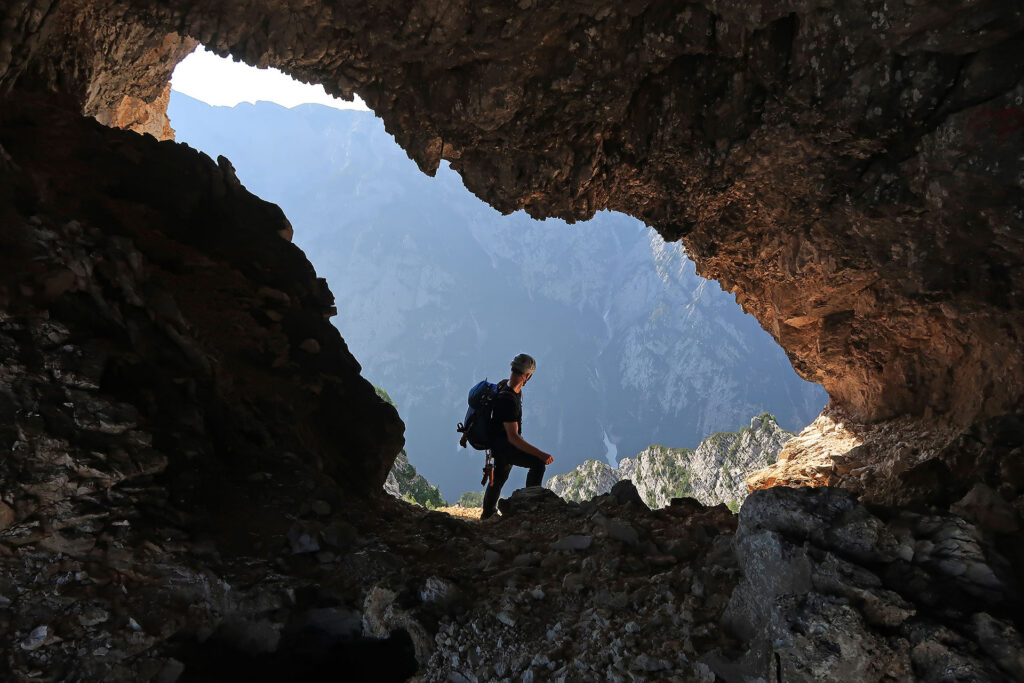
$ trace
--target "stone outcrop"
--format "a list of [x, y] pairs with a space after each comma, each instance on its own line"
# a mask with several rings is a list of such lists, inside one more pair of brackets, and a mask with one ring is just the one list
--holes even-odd
[[[264, 625], [266, 605], [295, 602], [275, 589], [271, 559], [281, 552], [311, 552], [310, 519], [356, 519], [345, 507], [383, 485], [390, 460], [402, 446], [402, 424], [393, 408], [379, 399], [329, 321], [334, 299], [299, 250], [288, 242], [292, 230], [280, 210], [244, 191], [225, 158], [217, 163], [181, 145], [104, 127], [37, 96], [4, 107], [0, 116], [0, 184], [3, 232], [0, 253], [0, 494], [0, 621], [3, 637], [0, 678], [13, 681], [38, 675], [58, 680], [175, 680], [182, 662], [157, 653], [166, 639], [224, 631], [231, 642], [260, 650], [275, 647], [283, 628]], [[347, 544], [352, 528], [335, 525], [316, 538], [318, 553]], [[306, 584], [290, 571], [295, 588]]]
[[613, 486], [623, 479], [617, 469], [604, 462], [596, 460], [588, 460], [569, 472], [552, 476], [543, 485], [567, 501], [578, 502], [586, 501], [598, 495], [610, 492]]
[[152, 102], [147, 102], [139, 98], [126, 95], [117, 106], [109, 120], [104, 121], [103, 117], [96, 117], [108, 125], [115, 127], [131, 130], [141, 134], [149, 134], [160, 140], [174, 140], [174, 132], [167, 113], [167, 109], [170, 97], [170, 84], [168, 84], [162, 93]]
[[616, 468], [591, 460], [565, 474], [553, 476], [546, 483], [547, 487], [567, 500], [584, 501], [600, 494], [608, 493], [617, 482], [630, 480], [646, 504], [652, 507], [664, 507], [675, 497], [692, 497], [706, 505], [726, 504], [736, 510], [749, 493], [746, 482], [749, 473], [775, 461], [793, 435], [779, 427], [772, 415], [766, 413], [752, 419], [749, 426], [737, 432], [717, 432], [701, 442], [695, 450], [652, 445], [634, 457], [621, 459]]
[[7, 4], [0, 34], [0, 93], [8, 93], [16, 84], [29, 90], [56, 93], [69, 97], [71, 106], [107, 125], [122, 126], [126, 117], [160, 120], [166, 116], [159, 108], [175, 65], [196, 47], [197, 41], [172, 28], [157, 29], [143, 20], [147, 13], [144, 8], [132, 9], [127, 5], [73, 1], [35, 0], [14, 0]]
[[751, 645], [736, 661], [719, 652], [703, 660], [729, 681], [761, 677], [766, 680], [807, 681], [846, 678], [850, 680], [948, 680], [951, 671], [964, 680], [1018, 681], [1024, 674], [1024, 644], [1015, 625], [1019, 589], [1007, 560], [980, 529], [954, 516], [889, 509], [867, 510], [850, 493], [837, 489], [799, 490], [780, 487], [754, 493], [743, 506], [734, 545], [744, 575], [725, 612], [722, 624]]
[[726, 604], [718, 596], [731, 590], [739, 576], [729, 548], [735, 521], [726, 508], [674, 507], [656, 511], [623, 503], [611, 493], [584, 504], [566, 503], [549, 491], [538, 487], [517, 491], [503, 504], [503, 517], [478, 525], [484, 556], [472, 567], [477, 577], [471, 588], [462, 585], [458, 598], [468, 610], [457, 618], [441, 619], [424, 681], [475, 680], [714, 680], [710, 667], [697, 660], [723, 642], [716, 624]]
[[859, 493], [868, 500], [890, 504], [908, 501], [901, 473], [918, 467], [934, 458], [947, 447], [960, 430], [957, 426], [909, 416], [872, 424], [857, 423], [830, 406], [826, 408], [819, 417], [786, 445], [776, 462], [764, 469], [752, 473], [746, 482], [750, 490], [779, 486], [840, 486]]

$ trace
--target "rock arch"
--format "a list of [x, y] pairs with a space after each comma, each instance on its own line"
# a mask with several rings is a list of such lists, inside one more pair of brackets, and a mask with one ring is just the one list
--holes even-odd
[[0, 66], [2, 88], [54, 91], [105, 123], [139, 120], [138, 102], [161, 102], [171, 69], [198, 41], [255, 65], [273, 65], [345, 98], [359, 92], [424, 172], [432, 173], [442, 157], [451, 161], [470, 190], [504, 212], [523, 208], [533, 215], [583, 219], [606, 207], [638, 217], [685, 245], [702, 274], [715, 279], [778, 340], [801, 375], [826, 387], [839, 420], [863, 425], [903, 417], [951, 426], [950, 432], [1019, 408], [1024, 386], [1021, 353], [1022, 163], [1017, 153], [1024, 138], [1022, 15], [1017, 7], [997, 2], [941, 10], [933, 6], [831, 8], [779, 5], [584, 2], [569, 8], [542, 4], [391, 2], [341, 8], [314, 3], [96, 3], [55, 1], [15, 7], [3, 31], [8, 57]]

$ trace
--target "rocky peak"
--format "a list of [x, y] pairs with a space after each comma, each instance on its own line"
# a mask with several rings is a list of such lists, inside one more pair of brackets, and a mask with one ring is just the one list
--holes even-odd
[[752, 419], [749, 426], [735, 433], [717, 432], [701, 442], [695, 450], [652, 445], [634, 457], [621, 459], [616, 469], [597, 461], [588, 461], [567, 474], [557, 475], [548, 480], [547, 487], [568, 500], [582, 501], [610, 491], [617, 482], [628, 480], [634, 484], [647, 505], [658, 508], [666, 506], [673, 498], [692, 497], [707, 505], [727, 504], [736, 510], [747, 495], [746, 479], [749, 473], [775, 461], [792, 434], [780, 428], [772, 415], [765, 413]]

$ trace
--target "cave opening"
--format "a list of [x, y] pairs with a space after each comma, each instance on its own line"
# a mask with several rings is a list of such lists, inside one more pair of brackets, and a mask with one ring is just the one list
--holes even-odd
[[[778, 344], [720, 288], [698, 276], [681, 245], [666, 242], [653, 230], [622, 214], [602, 211], [590, 221], [569, 225], [557, 218], [539, 222], [520, 211], [505, 217], [471, 195], [446, 161], [432, 178], [422, 173], [370, 112], [277, 98], [278, 103], [251, 101], [274, 98], [272, 86], [263, 86], [263, 94], [229, 95], [232, 86], [259, 73], [257, 69], [197, 51], [176, 69], [168, 111], [178, 141], [230, 160], [245, 188], [281, 207], [295, 229], [294, 242], [303, 249], [338, 298], [335, 322], [367, 378], [394, 398], [405, 423], [409, 460], [449, 501], [478, 486], [475, 464], [459, 452], [453, 432], [467, 388], [483, 377], [500, 378], [511, 355], [528, 349], [542, 364], [524, 404], [532, 438], [560, 456], [547, 476], [568, 472], [590, 459], [613, 466], [655, 444], [692, 448], [714, 433], [746, 429], [757, 415], [771, 413], [783, 429], [796, 433], [817, 416], [827, 397], [823, 390], [799, 378]], [[231, 109], [188, 97], [187, 91], [215, 103], [239, 103]], [[218, 78], [214, 71], [229, 66], [236, 71]], [[195, 84], [197, 68], [205, 78], [205, 86]]]
[[[887, 3], [750, 9], [745, 3], [393, 3], [389, 4], [14, 2], [10, 21], [0, 22], [0, 416], [0, 618], [4, 678], [133, 681], [183, 673], [166, 648], [176, 633], [211, 633], [233, 618], [267, 620], [273, 632], [289, 621], [296, 588], [322, 585], [376, 621], [377, 638], [406, 626], [427, 681], [474, 678], [618, 680], [648, 676], [691, 680], [779, 678], [782, 669], [826, 680], [1021, 680], [1024, 493], [1022, 197], [1024, 17], [1013, 3]], [[403, 437], [395, 411], [378, 400], [327, 317], [335, 303], [298, 248], [281, 209], [248, 194], [227, 158], [214, 161], [168, 142], [106, 128], [80, 114], [161, 132], [168, 71], [196, 40], [365, 96], [421, 170], [431, 174], [446, 157], [474, 192], [502, 210], [581, 220], [604, 206], [642, 217], [669, 239], [681, 238], [703, 274], [717, 279], [780, 343], [797, 369], [827, 386], [832, 402], [803, 444], [803, 468], [776, 468], [736, 515], [688, 501], [651, 511], [626, 486], [588, 505], [567, 503], [545, 489], [521, 490], [502, 526], [473, 525], [367, 493], [379, 488]], [[842, 453], [822, 449], [822, 436], [834, 438]]]

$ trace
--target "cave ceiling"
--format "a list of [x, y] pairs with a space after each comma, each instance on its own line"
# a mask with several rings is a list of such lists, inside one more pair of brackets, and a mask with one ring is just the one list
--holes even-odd
[[958, 424], [1016, 409], [1023, 393], [1021, 260], [1024, 256], [1024, 14], [1018, 2], [926, 3], [606, 2], [270, 2], [15, 2], [3, 26], [0, 80], [6, 92], [40, 90], [59, 94], [84, 112], [109, 123], [126, 96], [154, 102], [164, 93], [172, 68], [197, 43], [257, 66], [273, 66], [343, 97], [361, 95], [423, 172], [432, 173], [444, 158], [461, 174], [468, 189], [504, 213], [523, 209], [533, 216], [583, 220], [606, 208], [636, 216], [685, 246], [703, 276], [715, 279], [781, 343], [800, 375], [825, 386], [836, 408], [865, 423], [906, 415], [941, 415]]

